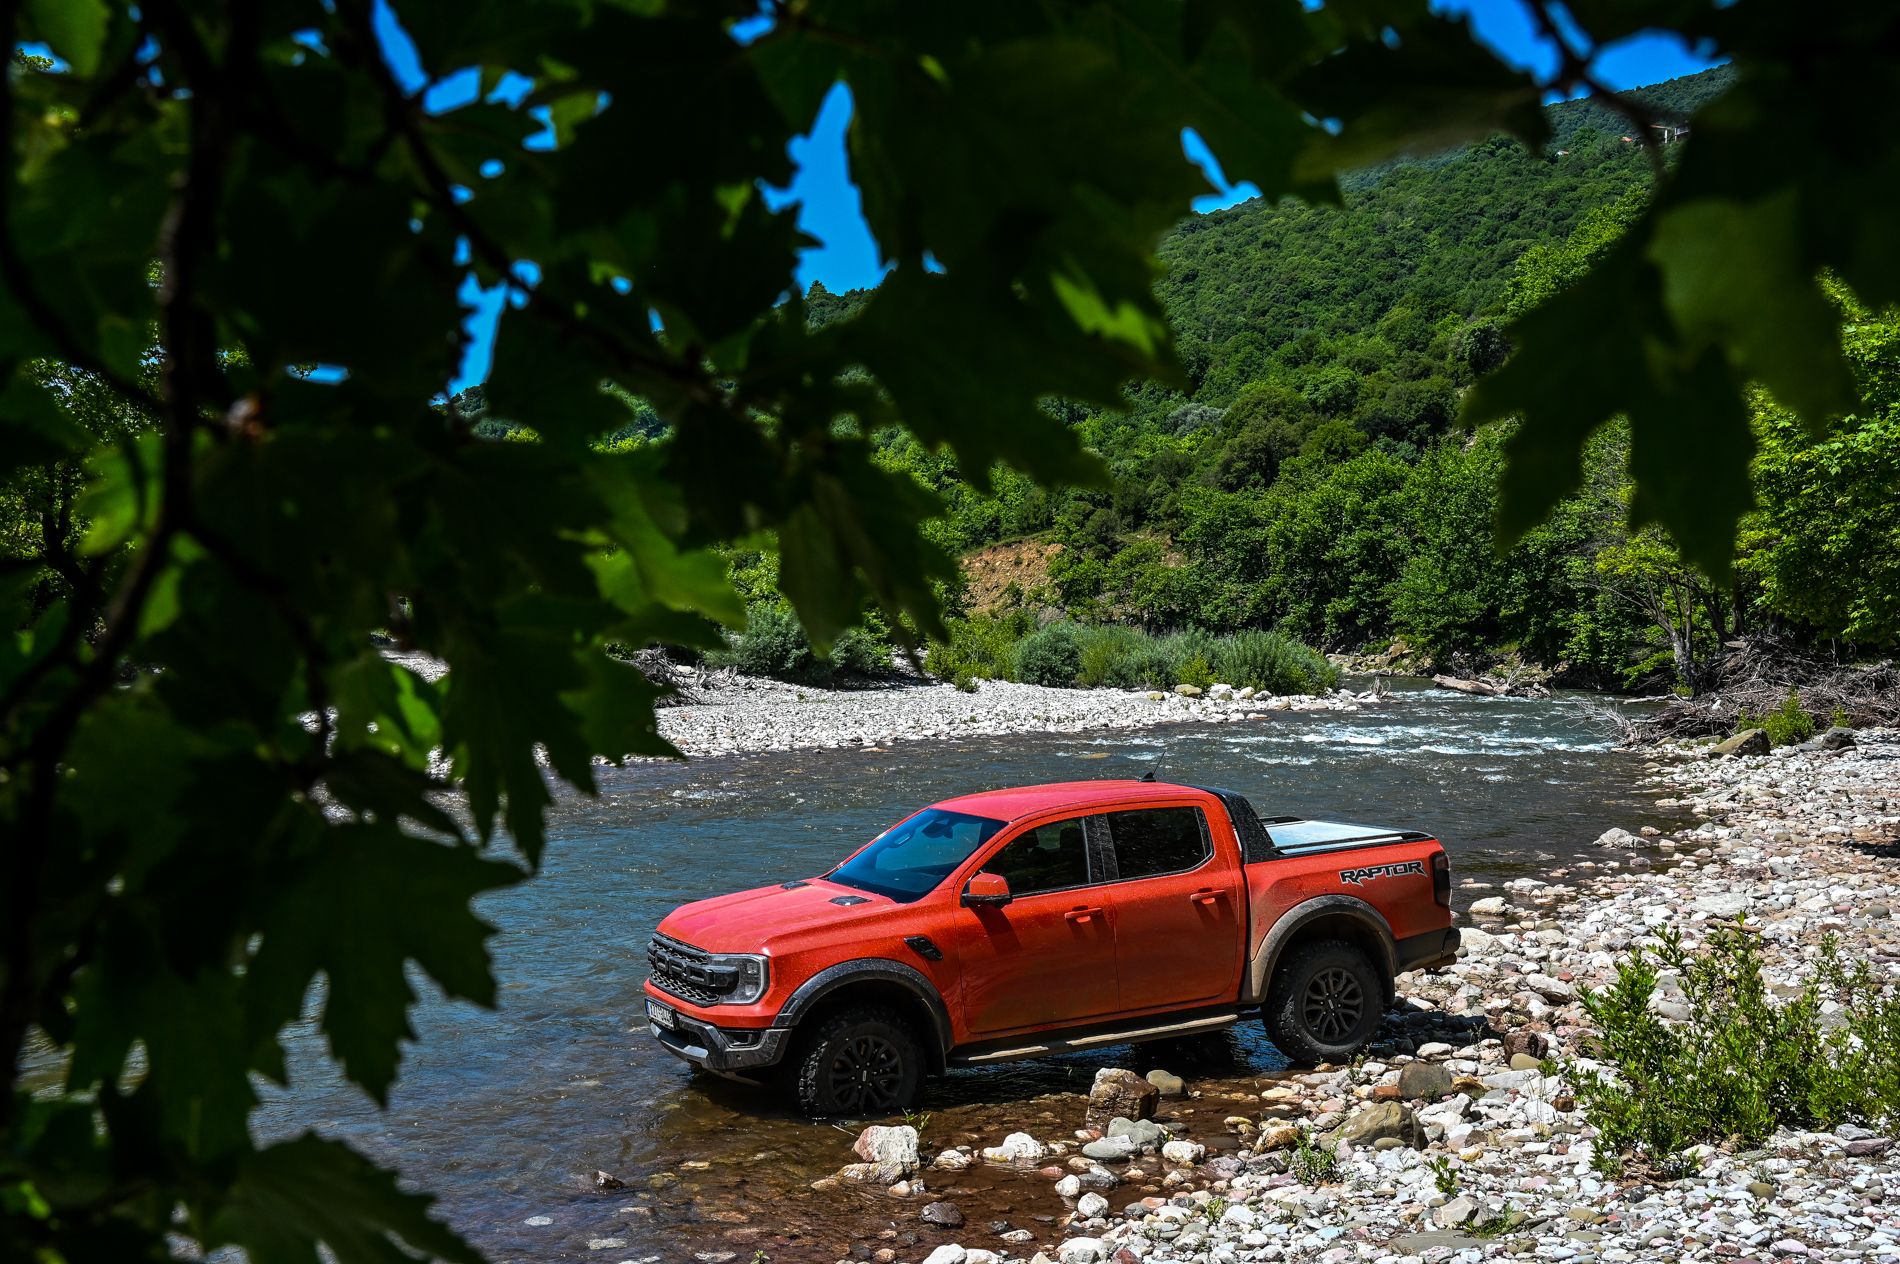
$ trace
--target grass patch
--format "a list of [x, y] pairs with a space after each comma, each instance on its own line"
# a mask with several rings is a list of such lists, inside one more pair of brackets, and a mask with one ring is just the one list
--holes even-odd
[[[1614, 1174], [1628, 1164], [1667, 1179], [1685, 1174], [1690, 1164], [1681, 1152], [1698, 1144], [1730, 1143], [1740, 1149], [1761, 1145], [1778, 1126], [1830, 1129], [1849, 1121], [1877, 1129], [1900, 1120], [1900, 1001], [1875, 978], [1866, 963], [1845, 964], [1832, 937], [1824, 943], [1820, 961], [1797, 996], [1777, 1001], [1767, 993], [1756, 937], [1737, 924], [1714, 927], [1704, 951], [1691, 954], [1674, 931], [1663, 932], [1654, 954], [1639, 949], [1621, 964], [1613, 985], [1584, 995], [1583, 1005], [1599, 1031], [1597, 1051], [1608, 1071], [1571, 1068], [1569, 1075], [1593, 1125], [1600, 1130], [1594, 1157], [1600, 1170]], [[1668, 1023], [1648, 1008], [1662, 969], [1678, 977], [1690, 1016], [1682, 1023]], [[1830, 1018], [1822, 1013], [1828, 1001], [1839, 1007]]]
[[1778, 707], [1758, 717], [1744, 710], [1738, 718], [1737, 732], [1756, 727], [1764, 729], [1774, 747], [1798, 744], [1814, 736], [1818, 728], [1814, 719], [1801, 703], [1797, 692], [1791, 689], [1786, 698]]

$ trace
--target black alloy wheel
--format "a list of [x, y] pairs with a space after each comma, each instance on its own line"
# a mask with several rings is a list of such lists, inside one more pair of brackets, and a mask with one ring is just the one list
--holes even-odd
[[1301, 1005], [1303, 1023], [1310, 1032], [1329, 1044], [1342, 1042], [1359, 1026], [1364, 1012], [1365, 994], [1357, 979], [1347, 970], [1335, 967], [1319, 971], [1310, 978]]
[[1270, 1040], [1296, 1065], [1347, 1061], [1374, 1036], [1382, 1019], [1387, 982], [1359, 947], [1341, 940], [1317, 940], [1297, 944], [1286, 950], [1275, 969], [1263, 1013]]
[[866, 1117], [896, 1114], [912, 1106], [921, 1090], [925, 1067], [924, 1050], [905, 1016], [887, 1007], [866, 1005], [841, 1009], [810, 1021], [786, 1067], [797, 1109], [814, 1117]]

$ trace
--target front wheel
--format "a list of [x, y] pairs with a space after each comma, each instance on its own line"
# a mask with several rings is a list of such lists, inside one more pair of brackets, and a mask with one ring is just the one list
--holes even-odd
[[862, 1117], [891, 1114], [908, 1108], [916, 1100], [923, 1081], [923, 1051], [909, 1024], [893, 1011], [879, 1007], [853, 1007], [823, 1019], [801, 1039], [791, 1068], [793, 1093], [799, 1110], [809, 1115]]
[[1331, 940], [1303, 944], [1289, 951], [1275, 973], [1265, 1009], [1265, 1020], [1270, 1040], [1296, 1064], [1346, 1061], [1369, 1041], [1381, 1022], [1383, 988], [1379, 975], [1361, 950], [1343, 941]]

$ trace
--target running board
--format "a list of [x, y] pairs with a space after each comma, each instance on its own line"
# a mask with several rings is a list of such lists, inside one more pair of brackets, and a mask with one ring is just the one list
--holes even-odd
[[1042, 1043], [962, 1055], [952, 1054], [949, 1061], [959, 1065], [982, 1065], [996, 1062], [1029, 1059], [1102, 1046], [1208, 1033], [1229, 1027], [1240, 1021], [1241, 1013], [1227, 1012], [1188, 1020], [1143, 1027], [1119, 1028], [1049, 1039]]

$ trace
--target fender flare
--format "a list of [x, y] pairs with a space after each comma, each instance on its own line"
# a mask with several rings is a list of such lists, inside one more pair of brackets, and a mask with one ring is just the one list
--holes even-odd
[[934, 1029], [935, 1041], [927, 1046], [933, 1068], [941, 1069], [946, 1055], [953, 1042], [951, 1022], [946, 1004], [932, 981], [913, 967], [898, 961], [881, 958], [866, 958], [836, 964], [817, 973], [797, 988], [782, 1008], [774, 1023], [774, 1027], [793, 1028], [815, 1010], [822, 1001], [843, 988], [866, 982], [895, 984], [911, 994], [929, 1013]]
[[1274, 971], [1285, 948], [1303, 931], [1322, 919], [1344, 917], [1354, 922], [1377, 947], [1373, 964], [1381, 970], [1389, 1003], [1398, 966], [1395, 936], [1386, 920], [1372, 905], [1357, 897], [1337, 893], [1315, 897], [1291, 908], [1272, 927], [1250, 961], [1246, 1001], [1264, 1005]]

